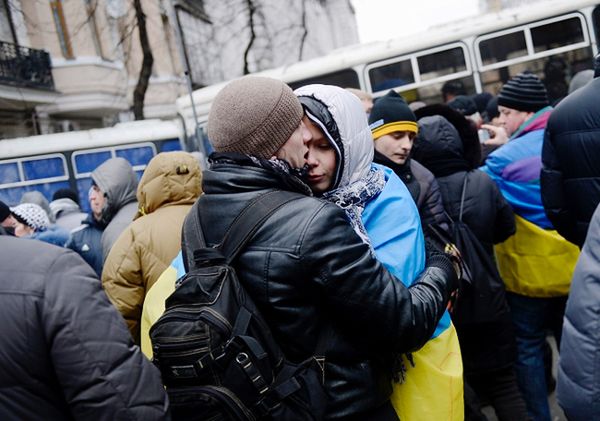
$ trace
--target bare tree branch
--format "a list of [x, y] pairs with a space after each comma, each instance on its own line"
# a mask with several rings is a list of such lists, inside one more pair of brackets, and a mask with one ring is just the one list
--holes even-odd
[[302, 11], [301, 20], [302, 24], [301, 24], [303, 32], [300, 40], [298, 61], [299, 60], [300, 62], [303, 58], [304, 45], [308, 35], [308, 31], [306, 17], [306, 0], [302, 0]]
[[133, 0], [137, 20], [140, 43], [143, 54], [143, 59], [138, 81], [133, 94], [133, 107], [134, 117], [136, 120], [140, 120], [144, 119], [144, 115], [143, 111], [145, 95], [148, 87], [154, 60], [150, 46], [146, 26], [146, 16], [143, 11], [141, 4], [141, 0]]
[[248, 8], [249, 16], [249, 20], [250, 38], [248, 42], [247, 46], [244, 52], [244, 67], [243, 74], [246, 75], [250, 73], [248, 63], [248, 57], [251, 49], [256, 38], [256, 35], [254, 25], [254, 15], [256, 11], [255, 5], [253, 0], [246, 0]]

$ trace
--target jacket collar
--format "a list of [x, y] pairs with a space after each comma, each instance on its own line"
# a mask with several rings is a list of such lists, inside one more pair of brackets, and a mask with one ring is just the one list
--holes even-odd
[[533, 131], [543, 129], [546, 127], [548, 120], [553, 109], [551, 106], [548, 106], [538, 111], [527, 120], [523, 123], [511, 137], [511, 140]]

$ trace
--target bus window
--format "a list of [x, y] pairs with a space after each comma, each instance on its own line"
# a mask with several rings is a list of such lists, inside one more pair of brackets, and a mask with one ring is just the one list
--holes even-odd
[[0, 184], [8, 184], [15, 183], [20, 181], [19, 171], [17, 162], [6, 162], [4, 163], [0, 163]]
[[139, 166], [145, 166], [152, 158], [155, 154], [154, 146], [150, 144], [150, 145], [141, 147], [137, 146], [125, 148], [121, 148], [116, 150], [116, 156], [124, 158], [134, 167]]
[[47, 199], [51, 198], [53, 193], [58, 189], [69, 187], [68, 175], [64, 156], [59, 154], [47, 155], [34, 158], [25, 158], [7, 161], [0, 163], [0, 182], [1, 192], [0, 199], [12, 206], [18, 204], [22, 195], [26, 192], [36, 190], [44, 194]]
[[[409, 103], [415, 101], [422, 101], [428, 104], [443, 103], [443, 99], [441, 91], [444, 82], [436, 82], [431, 84], [420, 86], [418, 88], [400, 92], [401, 94]], [[474, 80], [472, 76], [469, 76], [461, 78], [453, 79], [454, 80], [461, 81], [468, 95], [476, 93]]]
[[102, 163], [112, 157], [111, 150], [96, 150], [94, 151], [81, 151], [73, 153], [72, 158], [74, 165], [75, 174], [90, 173]]
[[418, 57], [417, 60], [421, 81], [431, 80], [442, 76], [460, 72], [467, 70], [466, 62], [463, 48], [457, 47], [452, 49], [436, 52]]
[[333, 85], [344, 88], [348, 87], [360, 89], [360, 82], [357, 73], [352, 69], [344, 69], [339, 71], [318, 76], [288, 83], [288, 84], [292, 89], [296, 89], [302, 86], [313, 84], [324, 84]]
[[573, 44], [585, 42], [581, 20], [577, 17], [572, 18], [536, 27], [531, 27], [531, 34], [534, 50], [536, 52], [541, 52]]
[[170, 140], [165, 140], [160, 142], [160, 151], [163, 152], [175, 151], [179, 151], [182, 149], [181, 146], [179, 139], [168, 139]]
[[381, 66], [372, 68], [368, 71], [368, 75], [372, 91], [375, 92], [386, 90], [415, 82], [415, 78], [413, 73], [412, 66], [410, 59], [402, 60]]
[[527, 55], [527, 48], [525, 39], [525, 35], [523, 31], [518, 31], [493, 38], [481, 41], [479, 45], [479, 49], [483, 65], [487, 65], [492, 64], [510, 59]]
[[49, 158], [30, 160], [26, 160], [22, 161], [24, 180], [35, 180], [58, 177], [66, 177], [66, 174], [64, 158], [60, 157], [53, 157]]
[[[596, 6], [598, 7], [595, 7], [592, 13], [592, 19], [594, 31], [597, 43], [600, 42], [600, 6]], [[597, 48], [598, 50], [598, 45]]]

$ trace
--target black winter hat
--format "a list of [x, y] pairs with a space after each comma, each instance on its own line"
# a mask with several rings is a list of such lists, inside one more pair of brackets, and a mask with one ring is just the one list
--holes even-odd
[[535, 112], [549, 105], [546, 88], [537, 76], [531, 73], [520, 73], [511, 79], [503, 86], [498, 95], [498, 106], [502, 106], [520, 111]]
[[463, 95], [459, 95], [447, 103], [448, 106], [458, 111], [465, 116], [469, 116], [478, 112], [477, 104], [475, 102], [471, 97]]
[[488, 103], [486, 107], [485, 114], [486, 112], [486, 122], [490, 122], [495, 118], [499, 116], [498, 105], [498, 98], [494, 96]]
[[11, 213], [10, 209], [4, 202], [0, 201], [0, 222], [3, 222]]
[[69, 188], [62, 188], [60, 189], [59, 189], [53, 194], [52, 199], [53, 201], [56, 200], [60, 199], [65, 198], [72, 200], [74, 202], [79, 205], [79, 200], [78, 196], [76, 192]]
[[403, 97], [393, 90], [390, 90], [387, 94], [377, 100], [374, 105], [369, 116], [369, 123], [373, 138], [377, 139], [387, 134], [398, 131], [405, 131], [418, 133], [418, 126], [416, 117], [414, 113], [409, 107]]

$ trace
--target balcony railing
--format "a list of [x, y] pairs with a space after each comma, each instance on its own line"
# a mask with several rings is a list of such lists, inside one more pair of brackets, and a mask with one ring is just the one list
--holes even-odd
[[0, 41], [0, 84], [22, 87], [41, 88], [43, 89], [54, 90], [54, 82], [52, 77], [50, 57], [48, 53], [42, 50], [32, 49]]

